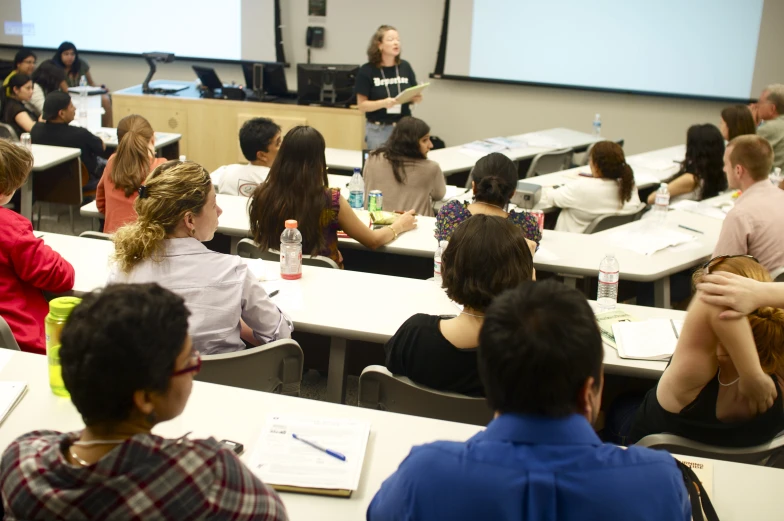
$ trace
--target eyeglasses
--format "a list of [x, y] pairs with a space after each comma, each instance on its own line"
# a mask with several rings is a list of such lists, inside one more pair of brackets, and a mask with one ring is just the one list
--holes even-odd
[[702, 267], [705, 275], [710, 274], [710, 270], [716, 265], [724, 260], [735, 258], [746, 258], [750, 259], [759, 264], [759, 262], [754, 256], [748, 255], [721, 255], [711, 259], [705, 263]]
[[178, 376], [190, 373], [198, 374], [202, 366], [202, 360], [199, 351], [194, 351], [190, 358], [190, 363], [188, 367], [172, 373], [172, 376]]

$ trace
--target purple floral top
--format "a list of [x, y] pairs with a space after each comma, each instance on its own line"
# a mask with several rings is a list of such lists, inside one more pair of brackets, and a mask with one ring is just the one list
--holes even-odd
[[[435, 237], [439, 240], [449, 240], [452, 234], [460, 223], [472, 216], [471, 212], [467, 208], [469, 203], [453, 200], [443, 205], [439, 211], [436, 220], [436, 230]], [[508, 216], [508, 220], [520, 227], [525, 237], [539, 244], [542, 238], [542, 234], [538, 226], [537, 220], [535, 216], [525, 211], [518, 213], [511, 211]]]
[[[328, 257], [335, 261], [341, 269], [343, 268], [342, 257], [338, 250], [338, 238], [337, 233], [339, 229], [338, 218], [340, 207], [340, 190], [337, 188], [326, 188], [325, 195], [326, 204], [320, 215], [319, 226], [322, 231], [324, 239], [324, 248], [318, 251], [318, 255]], [[309, 254], [312, 250], [312, 246], [308, 244], [303, 244], [303, 254]]]

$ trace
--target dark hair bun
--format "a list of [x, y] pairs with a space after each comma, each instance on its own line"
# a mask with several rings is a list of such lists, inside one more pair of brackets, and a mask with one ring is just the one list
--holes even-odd
[[503, 179], [497, 176], [490, 176], [482, 178], [476, 185], [475, 196], [478, 201], [505, 207], [513, 193], [513, 188]]

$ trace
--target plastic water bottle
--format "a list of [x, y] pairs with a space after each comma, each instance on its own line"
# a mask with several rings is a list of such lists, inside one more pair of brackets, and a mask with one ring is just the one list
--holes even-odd
[[293, 280], [301, 278], [302, 274], [302, 236], [298, 229], [298, 224], [296, 220], [285, 220], [285, 228], [280, 239], [280, 262], [281, 278], [288, 280]]
[[88, 83], [85, 75], [82, 75], [79, 82], [79, 99], [78, 120], [79, 126], [86, 129], [88, 125], [88, 114], [87, 110], [88, 106], [88, 100], [87, 89]]
[[349, 184], [350, 195], [349, 198], [349, 204], [352, 209], [364, 209], [364, 182], [359, 168], [355, 168], [353, 175]]
[[434, 258], [434, 282], [440, 287], [442, 284], [442, 256], [444, 252], [448, 245], [448, 241], [442, 239], [437, 247], [435, 251]]
[[82, 300], [76, 297], [59, 297], [49, 301], [49, 312], [45, 318], [46, 355], [48, 360], [48, 369], [50, 386], [53, 393], [58, 396], [66, 397], [70, 396], [64, 384], [62, 377], [62, 371], [59, 351], [61, 346], [60, 338], [62, 330], [68, 318], [73, 310]]
[[769, 177], [771, 183], [775, 185], [775, 186], [779, 186], [782, 180], [782, 170], [780, 167], [776, 167]]
[[601, 134], [601, 129], [602, 125], [600, 113], [596, 113], [592, 124], [593, 130], [593, 135], [596, 136], [600, 136]]
[[661, 183], [659, 188], [656, 190], [655, 201], [653, 209], [655, 220], [660, 223], [666, 222], [668, 210], [669, 210], [670, 194], [666, 183]]
[[185, 162], [187, 160], [186, 155], [180, 155], [179, 157], [179, 161], [181, 162]]
[[598, 278], [598, 288], [597, 301], [601, 311], [606, 311], [615, 309], [617, 302], [619, 275], [619, 264], [613, 253], [607, 253], [600, 264]]

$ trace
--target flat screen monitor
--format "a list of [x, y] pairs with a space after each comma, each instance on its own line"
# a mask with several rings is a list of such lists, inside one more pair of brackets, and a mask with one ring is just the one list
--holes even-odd
[[[242, 65], [245, 82], [247, 88], [251, 89], [255, 92], [259, 92], [265, 95], [277, 97], [286, 97], [288, 94], [288, 88], [285, 73], [284, 64], [276, 62], [243, 62]], [[260, 82], [254, 78], [254, 67], [258, 66], [261, 72]]]
[[314, 104], [326, 106], [348, 106], [355, 100], [354, 89], [357, 74], [359, 69], [359, 65], [305, 64], [298, 64], [297, 78], [298, 84], [298, 104]]

